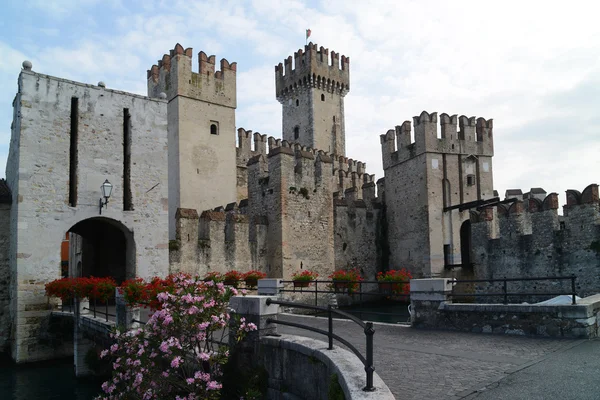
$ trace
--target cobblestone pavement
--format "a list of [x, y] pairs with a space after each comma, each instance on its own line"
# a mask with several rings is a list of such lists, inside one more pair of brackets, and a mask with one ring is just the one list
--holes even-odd
[[[551, 353], [571, 347], [580, 342], [576, 340], [536, 338], [419, 330], [399, 325], [375, 324], [374, 349], [375, 370], [388, 386], [397, 399], [461, 399], [483, 387], [501, 379], [510, 373], [530, 365]], [[335, 320], [334, 331], [351, 342], [364, 354], [365, 348], [365, 337], [361, 328], [351, 321]], [[279, 314], [279, 320], [298, 322], [327, 330], [327, 320], [323, 318]], [[312, 332], [279, 325], [278, 330], [282, 333], [307, 336], [326, 341], [326, 337]]]

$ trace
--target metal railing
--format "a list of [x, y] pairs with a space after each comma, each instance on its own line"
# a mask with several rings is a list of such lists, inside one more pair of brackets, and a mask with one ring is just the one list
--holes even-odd
[[[570, 276], [538, 277], [526, 278], [508, 278], [486, 279], [460, 280], [454, 280], [452, 284], [471, 283], [489, 283], [502, 282], [502, 293], [483, 293], [479, 292], [467, 293], [455, 293], [455, 286], [453, 286], [450, 296], [454, 297], [468, 297], [491, 296], [503, 297], [503, 303], [507, 305], [509, 296], [516, 296], [520, 297], [529, 296], [547, 296], [570, 295], [572, 298], [572, 304], [576, 305], [576, 283], [575, 285], [576, 275], [572, 275]], [[571, 284], [570, 290], [566, 291], [538, 292], [508, 292], [508, 282], [545, 281], [551, 281], [549, 280], [560, 281], [570, 280]]]
[[[404, 314], [386, 312], [364, 311], [361, 307], [365, 301], [365, 297], [377, 298], [393, 296], [403, 297], [409, 299], [410, 293], [403, 288], [411, 283], [408, 281], [379, 281], [375, 280], [347, 281], [321, 280], [316, 280], [304, 283], [309, 286], [298, 286], [298, 281], [287, 280], [283, 280], [284, 288], [279, 290], [279, 292], [286, 293], [314, 294], [314, 306], [318, 308], [319, 294], [341, 294], [354, 295], [358, 296], [358, 302], [359, 308], [353, 312], [362, 316], [363, 314], [389, 316], [399, 316], [403, 318]], [[377, 287], [377, 290], [366, 291], [365, 287]]]
[[[290, 307], [315, 310], [327, 312], [328, 316], [328, 331], [297, 323], [272, 319], [267, 319], [267, 323], [279, 324], [307, 330], [328, 336], [328, 350], [333, 350], [333, 338], [346, 346], [358, 357], [363, 364], [366, 374], [366, 386], [362, 389], [365, 391], [374, 391], [373, 380], [373, 374], [375, 370], [373, 364], [373, 337], [375, 333], [372, 322], [364, 322], [352, 315], [336, 309], [332, 309], [331, 304], [327, 307], [321, 307], [290, 302], [273, 300], [269, 298], [265, 301], [267, 305], [274, 304]], [[351, 343], [333, 332], [333, 314], [339, 315], [349, 319], [356, 323], [363, 328], [366, 339], [366, 357], [361, 354]]]

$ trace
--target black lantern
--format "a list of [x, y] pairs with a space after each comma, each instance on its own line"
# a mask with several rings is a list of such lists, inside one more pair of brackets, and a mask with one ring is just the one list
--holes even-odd
[[108, 200], [111, 195], [113, 186], [110, 182], [106, 179], [104, 183], [101, 186], [101, 190], [103, 198], [100, 198], [99, 203], [99, 210], [101, 216], [102, 209], [104, 205], [105, 207], [108, 203]]

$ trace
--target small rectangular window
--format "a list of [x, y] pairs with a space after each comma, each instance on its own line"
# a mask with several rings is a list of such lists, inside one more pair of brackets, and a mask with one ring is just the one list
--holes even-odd
[[475, 176], [470, 174], [471, 175], [467, 175], [467, 186], [471, 186], [475, 185]]
[[210, 121], [210, 134], [213, 135], [218, 135], [219, 133], [219, 123], [216, 121]]

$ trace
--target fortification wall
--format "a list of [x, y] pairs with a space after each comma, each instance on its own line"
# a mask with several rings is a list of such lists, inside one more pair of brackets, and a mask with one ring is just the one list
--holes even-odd
[[322, 152], [298, 149], [284, 141], [276, 144], [276, 140], [269, 140], [270, 150], [267, 157], [261, 154], [254, 157], [248, 162], [248, 183], [249, 202], [248, 213], [251, 217], [268, 220], [267, 271], [270, 277], [282, 277], [289, 279], [293, 273], [301, 269], [312, 269], [323, 275], [329, 275], [334, 269], [333, 238], [334, 221], [333, 217], [332, 158]]
[[7, 350], [9, 346], [11, 324], [10, 315], [10, 287], [11, 275], [9, 259], [10, 259], [10, 217], [11, 209], [10, 204], [0, 203], [0, 353]]
[[372, 186], [373, 198], [375, 194], [374, 175], [366, 173], [366, 163], [343, 156], [332, 155], [328, 152], [279, 139], [260, 134], [243, 128], [238, 128], [238, 145], [236, 149], [237, 169], [237, 187], [238, 201], [248, 198], [248, 163], [250, 159], [260, 155], [267, 157], [274, 150], [283, 146], [291, 148], [294, 153], [304, 152], [308, 156], [309, 152], [314, 157], [320, 154], [331, 159], [330, 166], [332, 186], [335, 198], [343, 198], [347, 188], [357, 188], [357, 199], [363, 199], [363, 185]]
[[[558, 215], [558, 195], [554, 193], [548, 194], [544, 200], [531, 196], [524, 201], [518, 200], [509, 206], [502, 205], [482, 210], [472, 225], [472, 243], [476, 277], [481, 278], [564, 276], [573, 274], [577, 276], [577, 293], [582, 297], [600, 293], [600, 207], [597, 184], [591, 184], [582, 192], [571, 190], [567, 191], [567, 200], [563, 217]], [[555, 289], [570, 290], [570, 284], [567, 280], [564, 284], [532, 282], [512, 284], [510, 289], [530, 291], [551, 291]]]
[[[355, 188], [347, 189], [345, 199], [334, 199], [335, 237], [334, 235], [335, 265], [336, 269], [347, 268], [358, 268], [365, 279], [374, 281], [378, 272], [388, 268], [382, 263], [385, 249], [385, 237], [382, 208], [382, 203], [374, 197], [370, 197], [368, 193], [363, 193], [363, 199], [357, 199], [358, 190]], [[370, 186], [363, 190], [370, 193]]]
[[340, 156], [345, 156], [344, 97], [349, 90], [349, 58], [342, 56], [340, 65], [340, 54], [322, 47], [318, 49], [316, 44], [311, 43], [305, 46], [304, 50], [300, 49], [294, 54], [275, 67], [276, 91], [276, 97], [282, 105], [282, 127], [283, 139], [289, 142], [298, 142], [302, 145], [321, 149]]
[[[187, 209], [179, 209], [176, 216], [177, 232], [176, 239], [170, 242], [170, 261], [171, 271], [180, 271], [194, 274], [203, 275], [209, 272], [218, 272], [222, 273], [232, 270], [246, 272], [252, 269], [265, 270], [264, 254], [265, 252], [267, 227], [262, 220], [258, 219], [251, 220], [246, 213], [247, 200], [240, 204], [232, 203], [227, 206], [205, 211], [199, 216], [195, 210]], [[251, 238], [250, 233], [251, 227], [256, 234]]]
[[[13, 325], [12, 356], [18, 363], [56, 357], [52, 349], [41, 344], [38, 339], [40, 323], [48, 315], [44, 284], [60, 277], [60, 244], [66, 232], [79, 222], [90, 219], [109, 222], [135, 233], [135, 248], [128, 249], [128, 265], [136, 268], [127, 271], [129, 276], [148, 277], [167, 274], [168, 267], [167, 121], [167, 105], [165, 101], [47, 76], [27, 69], [22, 71], [19, 80], [19, 103], [14, 105], [19, 110], [16, 122], [20, 124], [20, 130], [13, 130], [12, 147], [8, 179], [15, 207], [11, 211], [12, 242], [10, 249], [11, 267], [13, 271], [11, 305]], [[109, 204], [99, 217], [98, 202], [101, 184], [107, 179], [114, 185]], [[77, 181], [70, 181], [70, 160], [74, 160]], [[130, 150], [124, 148], [125, 136], [130, 138]], [[77, 142], [70, 148], [71, 137]]]
[[463, 261], [460, 246], [460, 228], [469, 217], [468, 211], [443, 211], [446, 207], [476, 200], [491, 198], [493, 194], [492, 165], [493, 147], [493, 120], [451, 116], [441, 114], [439, 124], [437, 113], [423, 112], [414, 118], [414, 141], [411, 137], [411, 122], [407, 121], [381, 136], [382, 156], [385, 175], [385, 197], [391, 265], [406, 267], [417, 277], [437, 276], [443, 273], [446, 264], [459, 264]]
[[195, 209], [200, 212], [220, 204], [226, 204], [237, 200], [236, 188], [235, 121], [236, 95], [236, 63], [229, 63], [226, 59], [221, 59], [221, 70], [215, 72], [215, 56], [208, 56], [202, 51], [198, 53], [198, 72], [192, 71], [192, 60], [193, 50], [177, 44], [169, 54], [165, 54], [148, 72], [148, 96], [159, 99], [163, 92], [168, 102], [169, 197], [169, 239], [175, 239], [175, 213], [178, 208], [186, 208]]

